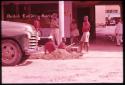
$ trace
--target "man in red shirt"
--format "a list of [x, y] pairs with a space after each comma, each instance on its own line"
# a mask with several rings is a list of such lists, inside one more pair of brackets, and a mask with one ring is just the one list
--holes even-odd
[[88, 53], [89, 41], [90, 31], [89, 33], [90, 29], [90, 24], [88, 20], [88, 16], [84, 16], [84, 19], [82, 29], [83, 34], [80, 41], [80, 47], [82, 52], [83, 48], [83, 45], [85, 50], [85, 47]]

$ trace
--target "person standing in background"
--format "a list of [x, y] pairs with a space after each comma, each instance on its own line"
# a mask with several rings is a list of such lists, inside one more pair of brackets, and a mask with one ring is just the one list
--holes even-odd
[[37, 16], [34, 21], [34, 27], [35, 27], [37, 32], [40, 37], [42, 34], [40, 31], [41, 26], [40, 21], [40, 17]]
[[121, 46], [119, 45], [123, 42], [122, 37], [123, 29], [123, 25], [121, 19], [119, 19], [116, 25], [115, 31], [116, 41], [116, 45], [119, 46]]
[[52, 35], [55, 42], [56, 40], [56, 45], [59, 45], [60, 44], [59, 39], [59, 20], [57, 14], [58, 13], [53, 13], [51, 19], [50, 26], [52, 29]]
[[89, 40], [90, 32], [89, 33], [90, 29], [90, 24], [88, 20], [88, 16], [84, 16], [84, 17], [83, 21], [84, 19], [82, 29], [83, 34], [80, 41], [80, 46], [82, 52], [83, 49], [83, 45], [85, 50], [85, 47], [88, 53], [89, 44]]
[[71, 37], [71, 43], [73, 43], [78, 44], [79, 40], [79, 32], [77, 27], [77, 23], [76, 23], [75, 19], [73, 19], [70, 25], [70, 31], [71, 35], [70, 33]]

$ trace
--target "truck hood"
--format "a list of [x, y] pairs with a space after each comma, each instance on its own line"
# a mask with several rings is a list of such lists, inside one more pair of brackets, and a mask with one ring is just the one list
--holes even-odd
[[19, 31], [19, 29], [24, 31], [24, 30], [28, 31], [32, 33], [36, 32], [35, 28], [33, 28], [35, 27], [29, 24], [18, 22], [6, 21], [2, 21], [1, 27], [2, 25], [2, 31], [4, 27], [4, 29], [7, 29], [13, 30], [16, 29], [14, 30], [18, 29]]

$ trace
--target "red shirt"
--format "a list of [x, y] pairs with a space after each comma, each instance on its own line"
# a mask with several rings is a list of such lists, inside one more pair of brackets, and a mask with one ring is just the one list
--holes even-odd
[[88, 22], [83, 22], [82, 32], [86, 32], [90, 31], [90, 23]]
[[56, 48], [53, 41], [50, 41], [46, 43], [45, 46], [45, 50], [46, 50], [50, 53], [54, 51]]

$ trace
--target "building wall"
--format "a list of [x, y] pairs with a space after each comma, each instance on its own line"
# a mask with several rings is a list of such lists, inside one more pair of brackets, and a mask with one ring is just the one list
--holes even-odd
[[102, 23], [105, 24], [105, 6], [100, 5], [96, 5], [95, 8], [95, 18], [96, 24]]
[[[70, 36], [70, 25], [72, 17], [73, 14], [73, 17], [77, 19], [76, 15], [77, 17], [76, 13], [77, 15], [77, 7], [88, 7], [89, 4], [89, 7], [94, 7], [95, 6], [91, 3], [86, 4], [85, 2], [80, 2], [75, 4], [75, 6], [73, 4], [72, 5], [73, 1], [65, 1], [64, 4], [65, 2], [64, 7], [64, 33], [65, 37], [69, 38]], [[42, 4], [51, 3], [58, 3], [58, 1], [34, 1], [36, 2], [32, 1], [2, 1], [2, 18], [4, 18], [4, 16], [3, 5], [12, 3], [19, 4], [41, 4], [44, 3]], [[103, 22], [104, 20], [104, 18], [98, 18], [98, 19], [97, 22], [101, 22], [99, 21]], [[94, 17], [97, 17], [93, 14], [92, 13], [93, 13], [96, 13], [92, 11], [92, 12], [91, 15], [92, 14], [92, 19], [94, 20]], [[102, 5], [106, 4], [108, 4], [103, 2], [98, 4]], [[113, 8], [111, 7], [107, 7], [107, 9]], [[100, 13], [98, 13], [98, 17], [100, 16]], [[101, 14], [101, 16], [104, 16], [104, 14]], [[103, 11], [101, 8], [100, 12]], [[93, 27], [94, 32], [95, 30], [95, 28]], [[113, 2], [109, 4], [115, 3]], [[122, 7], [120, 4], [121, 8], [122, 10]], [[91, 9], [93, 10], [95, 8]], [[72, 8], [73, 5], [73, 10]], [[87, 0], [86, 2], [88, 2]], [[99, 2], [101, 2], [100, 0]], [[116, 2], [115, 4], [117, 4]], [[74, 2], [75, 3], [75, 0]], [[78, 4], [80, 5], [77, 5]]]
[[2, 10], [0, 11], [2, 11], [1, 14], [2, 12], [1, 19], [4, 20], [4, 8], [2, 4], [1, 7]]

